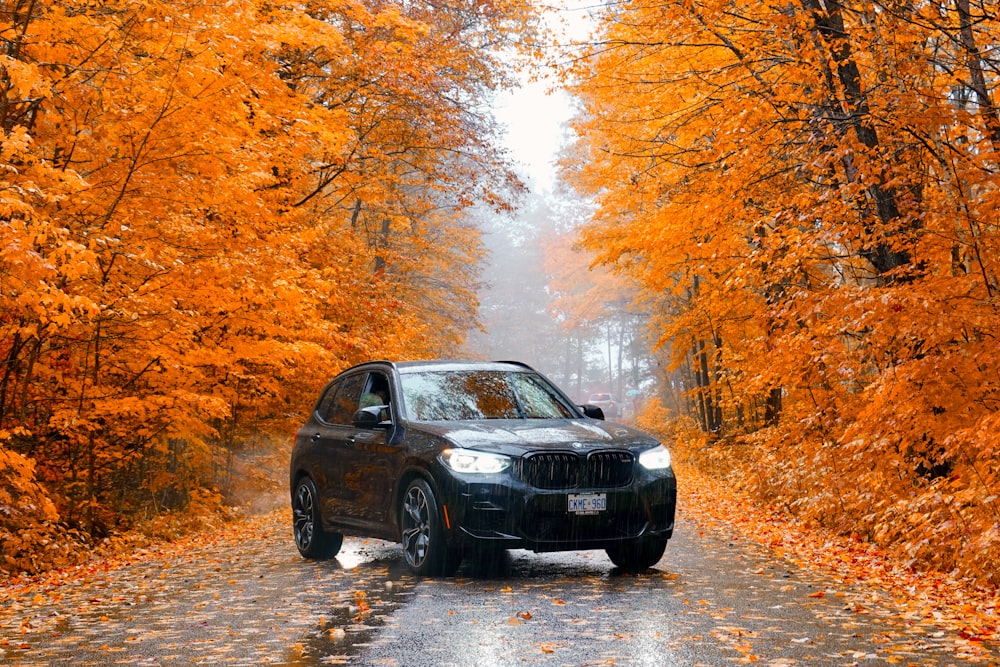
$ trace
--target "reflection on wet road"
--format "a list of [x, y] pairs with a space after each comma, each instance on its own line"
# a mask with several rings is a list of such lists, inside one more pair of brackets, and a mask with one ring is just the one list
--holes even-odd
[[502, 577], [461, 577], [418, 587], [408, 603], [394, 612], [361, 656], [361, 664], [421, 666], [469, 665], [494, 666], [531, 663], [550, 665], [716, 665], [760, 662], [769, 665], [872, 665], [876, 664], [933, 665], [971, 664], [984, 655], [981, 645], [963, 641], [899, 610], [865, 603], [865, 590], [840, 590], [833, 582], [773, 560], [762, 550], [693, 531], [676, 532], [664, 558], [655, 569], [639, 576], [617, 573], [601, 552], [541, 555], [515, 551]]
[[904, 602], [891, 607], [862, 589], [849, 589], [774, 559], [757, 546], [735, 543], [682, 518], [661, 564], [643, 575], [620, 575], [601, 551], [551, 554], [514, 553], [491, 572], [465, 564], [454, 579], [417, 580], [407, 572], [398, 546], [377, 541], [349, 540], [337, 560], [322, 563], [301, 561], [291, 542], [286, 513], [276, 513], [255, 524], [253, 532], [227, 536], [174, 553], [162, 553], [135, 565], [77, 574], [77, 584], [8, 592], [0, 601], [0, 665], [339, 664], [420, 666], [541, 664], [552, 665], [711, 665], [758, 662], [769, 665], [972, 664], [986, 650], [907, 614]]

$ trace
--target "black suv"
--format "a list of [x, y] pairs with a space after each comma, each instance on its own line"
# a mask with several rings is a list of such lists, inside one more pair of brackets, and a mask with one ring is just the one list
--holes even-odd
[[673, 531], [677, 488], [668, 450], [652, 436], [623, 424], [605, 422], [599, 408], [574, 405], [559, 389], [534, 369], [516, 362], [370, 362], [341, 372], [324, 388], [308, 420], [297, 433], [289, 467], [295, 543], [303, 557], [317, 559], [335, 557], [346, 534], [401, 542], [408, 565], [418, 575], [451, 575], [465, 556], [514, 547], [542, 552], [603, 548], [617, 567], [642, 571], [658, 562]]

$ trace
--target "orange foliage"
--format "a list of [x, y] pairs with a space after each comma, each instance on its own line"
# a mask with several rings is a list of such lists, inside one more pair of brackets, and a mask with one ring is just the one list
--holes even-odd
[[[482, 99], [511, 80], [501, 49], [533, 48], [533, 10], [521, 0], [435, 5], [336, 0], [303, 4], [235, 2], [228, 5], [157, 2], [12, 4], [3, 15], [0, 106], [0, 425], [0, 451], [33, 463], [62, 521], [98, 536], [125, 526], [139, 512], [185, 508], [193, 496], [210, 499], [216, 474], [249, 435], [263, 429], [287, 433], [331, 374], [351, 363], [373, 357], [423, 357], [451, 347], [475, 318], [474, 284], [482, 246], [464, 211], [482, 201], [501, 209], [517, 185], [494, 142], [494, 127], [477, 113]], [[0, 485], [0, 491], [36, 480], [18, 467]]]
[[32, 573], [72, 562], [77, 537], [56, 524], [58, 514], [54, 504], [36, 480], [34, 466], [30, 460], [0, 445], [0, 570], [28, 572]]
[[637, 279], [654, 314], [655, 333], [670, 354], [688, 394], [687, 410], [711, 436], [751, 446], [744, 483], [803, 517], [902, 550], [914, 559], [998, 584], [994, 564], [1000, 560], [1000, 461], [995, 438], [1000, 410], [998, 227], [1000, 123], [992, 75], [996, 63], [982, 54], [1000, 28], [992, 2], [889, 7], [807, 0], [775, 8], [729, 0], [699, 0], [682, 3], [619, 3], [602, 18], [600, 38], [575, 73], [584, 111], [577, 122], [584, 159], [567, 166], [574, 183], [600, 204], [585, 241], [603, 260]]

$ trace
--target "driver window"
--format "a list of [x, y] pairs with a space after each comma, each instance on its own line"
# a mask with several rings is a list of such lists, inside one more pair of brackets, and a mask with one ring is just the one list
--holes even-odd
[[390, 401], [389, 386], [388, 380], [386, 376], [380, 373], [373, 373], [369, 374], [365, 388], [361, 396], [360, 403], [360, 408], [388, 405]]

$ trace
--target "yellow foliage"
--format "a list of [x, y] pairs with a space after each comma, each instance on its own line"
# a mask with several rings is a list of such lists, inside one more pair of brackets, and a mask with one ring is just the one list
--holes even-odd
[[999, 30], [995, 2], [979, 6], [964, 18], [962, 4], [921, 8], [922, 22], [860, 3], [766, 7], [751, 3], [701, 0], [683, 3], [621, 3], [602, 17], [600, 42], [579, 60], [576, 83], [584, 108], [576, 124], [582, 138], [566, 171], [576, 187], [596, 198], [598, 208], [583, 241], [603, 262], [635, 279], [652, 311], [654, 331], [686, 393], [681, 405], [763, 498], [805, 518], [903, 550], [915, 559], [995, 583], [1000, 551], [994, 539], [997, 511], [1000, 464], [994, 434], [1000, 407], [996, 332], [1000, 327], [1000, 238], [997, 221], [1000, 114], [980, 51]]
[[3, 19], [5, 86], [0, 117], [0, 429], [29, 428], [3, 442], [8, 452], [34, 464], [61, 521], [97, 537], [120, 531], [151, 511], [178, 511], [201, 502], [215, 475], [260, 431], [289, 435], [326, 379], [348, 364], [371, 358], [429, 356], [454, 346], [476, 317], [475, 284], [483, 248], [466, 210], [482, 203], [504, 209], [517, 183], [495, 140], [494, 128], [477, 116], [484, 99], [513, 79], [501, 52], [533, 38], [535, 9], [522, 0], [457, 7], [334, 0], [308, 4], [251, 2], [186, 4], [181, 12], [169, 3], [48, 3]]

